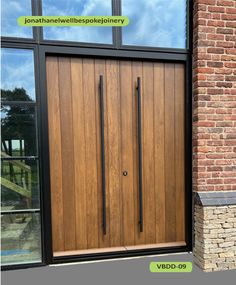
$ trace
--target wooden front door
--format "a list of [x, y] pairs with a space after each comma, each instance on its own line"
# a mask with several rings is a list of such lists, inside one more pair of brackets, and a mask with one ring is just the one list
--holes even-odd
[[[138, 248], [185, 245], [185, 231], [184, 136], [184, 65], [180, 64], [125, 61], [62, 57], [47, 57], [47, 88], [49, 131], [52, 229], [53, 249], [54, 256], [113, 251], [126, 251]], [[140, 88], [138, 92], [137, 87], [138, 80]], [[103, 102], [101, 98], [101, 91], [103, 95]]]

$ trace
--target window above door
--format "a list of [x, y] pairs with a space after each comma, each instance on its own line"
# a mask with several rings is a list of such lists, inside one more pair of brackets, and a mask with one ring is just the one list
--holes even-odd
[[[56, 16], [60, 15], [67, 16], [65, 15], [74, 16], [112, 16], [112, 0], [83, 0], [69, 1], [47, 0], [42, 0], [42, 14], [45, 16]], [[49, 40], [67, 41], [80, 42], [93, 43], [108, 44], [112, 44], [112, 27], [76, 27], [44, 27], [43, 32], [43, 38]]]
[[[26, 0], [22, 6], [16, 0], [1, 0], [2, 8], [2, 36], [6, 42], [12, 40], [22, 42], [26, 41], [34, 43], [47, 44], [53, 44], [67, 46], [96, 47], [131, 50], [146, 50], [174, 52], [185, 52], [189, 47], [187, 36], [189, 28], [188, 12], [190, 0], [129, 0], [80, 0], [68, 1], [46, 0]], [[74, 16], [103, 16], [121, 15], [129, 17], [129, 25], [122, 27], [96, 27], [92, 26], [50, 27], [20, 27], [17, 23], [17, 18], [22, 15], [65, 16], [65, 15]]]
[[140, 1], [132, 0], [122, 0], [122, 15], [129, 17], [130, 23], [128, 26], [122, 28], [122, 45], [141, 46], [168, 48], [179, 48], [186, 49], [186, 0], [138, 0]]

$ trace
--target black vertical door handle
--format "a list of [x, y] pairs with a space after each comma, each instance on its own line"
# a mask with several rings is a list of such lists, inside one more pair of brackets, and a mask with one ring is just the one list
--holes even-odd
[[137, 128], [138, 138], [138, 184], [139, 202], [139, 220], [140, 232], [143, 232], [143, 206], [142, 187], [142, 117], [141, 90], [141, 79], [139, 76], [137, 79], [137, 88], [136, 86], [137, 92], [137, 102], [138, 120], [138, 130]]
[[100, 122], [101, 142], [101, 156], [102, 176], [102, 223], [103, 233], [105, 236], [106, 232], [106, 185], [105, 166], [105, 148], [104, 143], [105, 145], [104, 138], [104, 106], [103, 87], [103, 75], [100, 75], [99, 80], [99, 92], [100, 118]]

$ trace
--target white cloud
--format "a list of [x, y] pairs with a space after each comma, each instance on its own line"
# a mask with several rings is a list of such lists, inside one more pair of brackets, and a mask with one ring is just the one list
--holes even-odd
[[185, 10], [186, 0], [172, 0], [168, 1], [164, 0], [142, 0], [138, 1], [132, 0], [127, 0], [122, 2], [123, 14], [130, 17], [130, 26], [123, 28], [125, 44], [131, 44], [170, 47], [184, 47], [185, 37]]
[[31, 27], [22, 27], [18, 26], [17, 22], [17, 18], [23, 15], [31, 15], [31, 0], [24, 0], [18, 1], [12, 0], [8, 0], [6, 1], [2, 1], [1, 12], [1, 31], [2, 35], [6, 36], [17, 37], [24, 37], [22, 38], [32, 37], [32, 31]]
[[24, 57], [20, 58], [21, 54], [16, 52], [14, 56], [14, 53], [11, 52], [7, 54], [2, 54], [2, 77], [1, 88], [4, 89], [8, 90], [12, 90], [15, 88], [24, 88], [27, 92], [27, 93], [31, 98], [35, 98], [34, 73], [34, 68], [33, 57]]
[[[112, 43], [112, 28], [108, 27], [104, 28], [105, 27], [48, 27], [44, 29], [44, 38], [54, 40], [76, 41], [85, 42], [108, 43]], [[48, 2], [45, 1], [43, 7], [44, 15], [84, 15], [82, 16], [91, 15], [111, 15], [111, 1], [109, 0], [103, 1], [105, 0], [76, 0], [74, 4], [67, 0], [68, 1], [58, 2], [54, 1]], [[58, 4], [56, 7], [55, 3]]]

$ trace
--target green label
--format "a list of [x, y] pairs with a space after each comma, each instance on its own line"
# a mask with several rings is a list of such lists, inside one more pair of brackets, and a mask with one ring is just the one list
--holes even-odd
[[17, 19], [18, 25], [23, 26], [126, 26], [130, 23], [128, 17], [124, 16], [22, 16]]
[[150, 272], [192, 272], [192, 262], [151, 262], [149, 268], [150, 268]]

